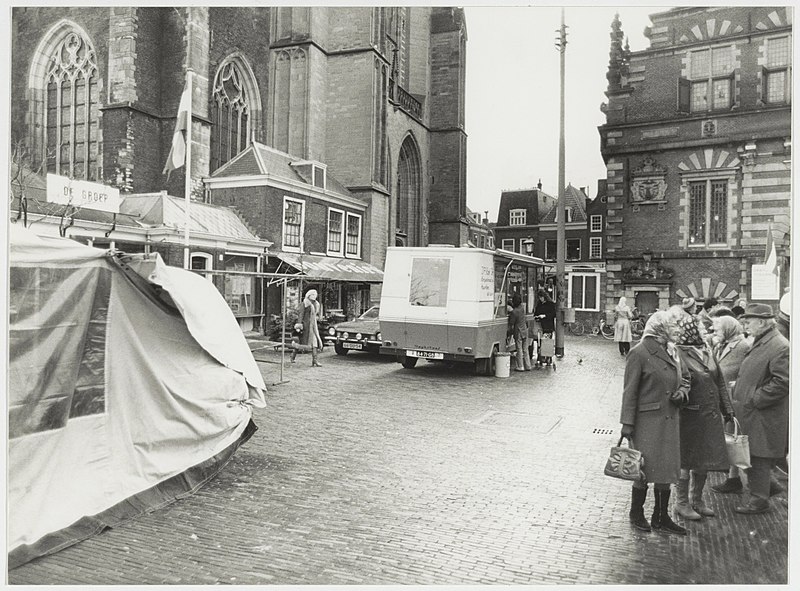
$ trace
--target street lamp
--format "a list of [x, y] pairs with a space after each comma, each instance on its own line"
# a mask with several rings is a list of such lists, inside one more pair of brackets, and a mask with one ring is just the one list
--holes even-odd
[[523, 245], [524, 245], [525, 251], [528, 256], [532, 256], [533, 254], [535, 242], [531, 237], [528, 237], [522, 241]]

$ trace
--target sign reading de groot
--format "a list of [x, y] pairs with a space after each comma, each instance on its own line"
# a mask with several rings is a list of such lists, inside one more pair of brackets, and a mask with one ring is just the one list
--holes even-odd
[[67, 205], [71, 205], [77, 208], [95, 209], [112, 213], [119, 213], [121, 200], [120, 198], [119, 189], [92, 182], [72, 179], [63, 176], [52, 174], [47, 174], [47, 201]]

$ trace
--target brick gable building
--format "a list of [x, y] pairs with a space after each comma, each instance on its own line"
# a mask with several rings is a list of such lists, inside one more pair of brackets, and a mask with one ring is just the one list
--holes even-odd
[[[600, 128], [602, 154], [606, 163], [608, 206], [606, 308], [611, 308], [619, 296], [625, 295], [645, 313], [674, 303], [689, 295], [700, 301], [713, 296], [731, 305], [739, 298], [777, 303], [783, 286], [788, 285], [791, 184], [791, 7], [743, 7], [677, 8], [651, 15], [652, 26], [644, 30], [651, 47], [633, 53], [622, 46], [624, 34], [618, 18], [612, 24], [612, 34], [605, 123]], [[763, 266], [767, 234], [771, 230], [778, 252], [780, 283]]]

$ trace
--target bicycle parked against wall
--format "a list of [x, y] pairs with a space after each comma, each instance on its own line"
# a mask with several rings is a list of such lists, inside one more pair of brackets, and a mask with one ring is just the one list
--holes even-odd
[[[646, 323], [647, 317], [640, 315], [638, 308], [633, 308], [633, 317], [631, 320], [631, 332], [633, 340], [639, 340], [641, 337]], [[609, 340], [613, 340], [615, 334], [614, 323], [609, 324], [605, 318], [601, 318], [599, 324], [600, 334], [605, 338]]]

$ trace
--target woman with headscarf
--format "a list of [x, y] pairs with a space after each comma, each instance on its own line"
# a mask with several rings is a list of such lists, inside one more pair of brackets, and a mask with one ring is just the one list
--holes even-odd
[[632, 312], [626, 301], [626, 297], [622, 296], [614, 310], [615, 317], [614, 332], [614, 339], [618, 344], [620, 354], [623, 356], [627, 355], [630, 349], [632, 338], [631, 324]]
[[[321, 367], [317, 359], [318, 352], [322, 349], [323, 345], [322, 339], [319, 333], [318, 322], [322, 315], [322, 306], [317, 300], [318, 295], [316, 289], [309, 289], [307, 292], [303, 301], [298, 309], [298, 324], [302, 324], [302, 330], [301, 343], [304, 348], [310, 347], [312, 355], [312, 367]], [[296, 354], [296, 348], [292, 354], [292, 361], [294, 361]]]
[[[713, 326], [716, 344], [713, 351], [730, 393], [735, 392], [733, 387], [737, 379], [740, 366], [744, 358], [750, 352], [751, 344], [745, 337], [741, 324], [737, 318], [727, 316], [713, 318]], [[730, 466], [728, 477], [722, 484], [712, 486], [712, 490], [721, 493], [739, 493], [744, 488], [738, 467]], [[732, 397], [731, 401], [735, 412], [741, 412], [741, 403]]]
[[[726, 423], [733, 420], [734, 412], [724, 376], [710, 348], [695, 331], [683, 331], [678, 345], [681, 355], [681, 362], [689, 372], [691, 380], [687, 403], [680, 411], [680, 431], [681, 475], [675, 486], [675, 514], [690, 520], [698, 520], [705, 516], [710, 517], [716, 515], [704, 502], [702, 497], [708, 471], [727, 470], [729, 466], [724, 433], [723, 417]], [[680, 306], [675, 306], [669, 311], [680, 315]]]
[[[644, 479], [633, 484], [629, 518], [635, 528], [645, 531], [653, 529], [685, 536], [686, 530], [672, 521], [668, 511], [671, 484], [678, 481], [680, 469], [680, 456], [679, 407], [685, 402], [689, 386], [689, 378], [674, 343], [681, 335], [673, 317], [667, 312], [657, 311], [648, 319], [640, 343], [631, 350], [626, 360], [624, 387], [620, 420], [622, 424], [622, 436], [628, 438], [631, 446], [640, 451], [644, 459]], [[654, 483], [655, 504], [650, 523], [645, 519], [643, 509], [647, 494], [648, 483]]]
[[[556, 308], [554, 302], [550, 296], [543, 290], [538, 290], [538, 302], [534, 311], [535, 319], [539, 321], [543, 335], [548, 334], [551, 338], [555, 329]], [[543, 357], [540, 355], [537, 361], [537, 368], [541, 367], [543, 363], [549, 365], [553, 362], [551, 357]], [[539, 349], [541, 352], [541, 343], [539, 343]]]

